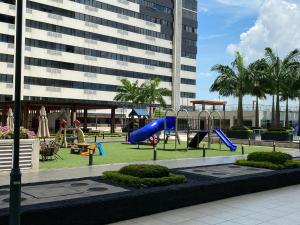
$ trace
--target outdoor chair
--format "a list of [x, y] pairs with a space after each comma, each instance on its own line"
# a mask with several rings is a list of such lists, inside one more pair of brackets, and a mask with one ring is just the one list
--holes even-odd
[[58, 152], [60, 148], [59, 144], [56, 143], [52, 141], [51, 140], [48, 146], [46, 143], [42, 142], [40, 146], [40, 154], [42, 158], [42, 161], [48, 161], [50, 158], [50, 160], [57, 159], [59, 158], [63, 160], [63, 159], [58, 153]]

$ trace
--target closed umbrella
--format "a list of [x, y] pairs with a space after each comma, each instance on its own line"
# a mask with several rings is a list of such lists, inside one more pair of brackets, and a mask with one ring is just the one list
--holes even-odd
[[44, 142], [46, 137], [47, 138], [50, 137], [49, 129], [48, 125], [48, 121], [46, 113], [45, 107], [43, 106], [40, 111], [39, 122], [39, 124], [37, 136], [40, 138], [44, 138]]
[[12, 131], [14, 128], [14, 119], [13, 112], [11, 108], [10, 107], [8, 111], [7, 122], [7, 127], [9, 131]]

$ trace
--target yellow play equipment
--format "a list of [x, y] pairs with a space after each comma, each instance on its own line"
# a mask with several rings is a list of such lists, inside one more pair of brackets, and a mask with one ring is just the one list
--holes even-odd
[[67, 136], [67, 131], [73, 131], [74, 137], [77, 137], [77, 143], [86, 143], [85, 141], [85, 137], [84, 133], [80, 127], [80, 122], [77, 120], [76, 119], [73, 123], [74, 127], [70, 128], [67, 128], [67, 123], [65, 120], [61, 120], [60, 123], [60, 128], [55, 137], [55, 142], [61, 146], [61, 147], [66, 148], [68, 147]]

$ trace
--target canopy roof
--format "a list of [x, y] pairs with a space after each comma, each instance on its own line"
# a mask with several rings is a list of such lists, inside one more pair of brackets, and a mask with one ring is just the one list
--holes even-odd
[[138, 109], [137, 108], [133, 109], [130, 113], [129, 116], [133, 116], [131, 115], [136, 116], [147, 116], [148, 118], [149, 114], [148, 111], [145, 109]]
[[205, 105], [209, 105], [216, 106], [220, 105], [223, 106], [221, 105], [226, 105], [226, 102], [224, 101], [216, 101], [200, 100], [194, 100], [196, 101], [191, 101], [192, 104], [197, 105], [195, 104]]

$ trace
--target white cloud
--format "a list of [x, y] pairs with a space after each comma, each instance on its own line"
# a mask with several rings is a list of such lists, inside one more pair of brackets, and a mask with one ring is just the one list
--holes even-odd
[[232, 6], [240, 7], [251, 8], [259, 8], [263, 1], [264, 0], [215, 0], [218, 2], [225, 5]]
[[211, 72], [202, 72], [198, 73], [199, 78], [208, 77], [214, 76], [213, 75], [213, 73]]
[[205, 13], [209, 11], [209, 9], [205, 7], [201, 7], [201, 5], [198, 9], [198, 12], [203, 13]]
[[[287, 53], [296, 48], [300, 48], [300, 2], [291, 0], [265, 0], [261, 8], [257, 19], [255, 25], [240, 35], [240, 43], [236, 44], [231, 44], [227, 46], [227, 52], [232, 53], [236, 50], [240, 50], [245, 57], [247, 62], [250, 62], [263, 56], [265, 47], [271, 47], [282, 56], [286, 55]], [[217, 0], [222, 1], [224, 0]]]
[[209, 40], [223, 37], [229, 35], [227, 34], [210, 34], [212, 35], [202, 36], [200, 35], [198, 39], [201, 40]]

